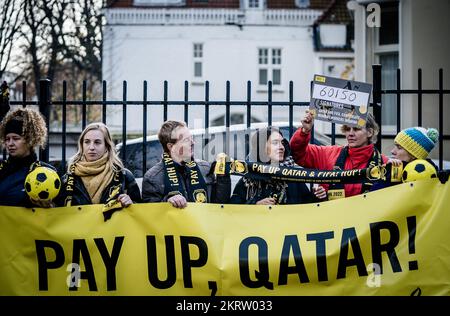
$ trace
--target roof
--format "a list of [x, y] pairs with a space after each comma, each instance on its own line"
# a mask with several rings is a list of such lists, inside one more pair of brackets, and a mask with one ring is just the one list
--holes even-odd
[[347, 5], [348, 0], [330, 0], [322, 15], [316, 20], [315, 24], [348, 24], [352, 23], [353, 19], [350, 15]]
[[[293, 0], [267, 0], [267, 8], [270, 9], [298, 9], [298, 8], [295, 3], [297, 1]], [[310, 5], [306, 8], [311, 9], [317, 9], [322, 10], [328, 7], [329, 3], [333, 0], [310, 0]]]

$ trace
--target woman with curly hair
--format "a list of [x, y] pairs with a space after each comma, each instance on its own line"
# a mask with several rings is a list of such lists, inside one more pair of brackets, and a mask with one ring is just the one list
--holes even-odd
[[39, 111], [29, 108], [18, 108], [7, 113], [0, 125], [0, 140], [5, 147], [8, 153], [8, 159], [0, 163], [0, 205], [31, 207], [35, 205], [45, 207], [51, 206], [50, 202], [35, 201], [30, 199], [24, 189], [24, 183], [28, 173], [38, 166], [45, 166], [54, 169], [53, 167], [38, 160], [34, 148], [37, 146], [44, 148], [47, 137], [47, 130], [45, 120]]
[[100, 122], [96, 122], [88, 125], [82, 132], [78, 141], [78, 151], [70, 160], [68, 166], [68, 172], [63, 178], [62, 192], [58, 200], [58, 204], [66, 206], [75, 205], [100, 204], [106, 204], [112, 208], [116, 208], [127, 207], [135, 202], [141, 202], [141, 197], [140, 190], [133, 175], [129, 170], [125, 168], [117, 153], [108, 128], [106, 125]]

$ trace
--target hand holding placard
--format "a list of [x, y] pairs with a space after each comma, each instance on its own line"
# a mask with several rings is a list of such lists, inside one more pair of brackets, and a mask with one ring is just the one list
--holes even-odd
[[311, 112], [313, 111], [307, 110], [306, 111], [304, 117], [301, 122], [302, 124], [302, 132], [306, 134], [310, 132], [313, 126], [314, 122], [314, 113]]
[[330, 77], [315, 75], [312, 95], [309, 108], [317, 119], [334, 123], [344, 124], [352, 127], [364, 127], [366, 123], [367, 112], [369, 104], [369, 100], [372, 87], [370, 84]]

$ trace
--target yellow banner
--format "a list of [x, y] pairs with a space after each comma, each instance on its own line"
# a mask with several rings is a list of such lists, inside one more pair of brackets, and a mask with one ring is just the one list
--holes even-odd
[[450, 295], [450, 181], [443, 185], [436, 179], [403, 184], [364, 195], [317, 204], [280, 206], [191, 204], [184, 210], [175, 209], [167, 203], [135, 205], [117, 212], [105, 223], [101, 210], [103, 205], [79, 206], [52, 209], [0, 207], [0, 295], [94, 295], [217, 296], [370, 295]]

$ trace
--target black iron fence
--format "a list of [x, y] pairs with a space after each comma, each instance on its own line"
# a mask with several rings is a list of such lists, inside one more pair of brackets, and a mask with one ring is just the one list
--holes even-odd
[[[396, 95], [396, 133], [400, 132], [401, 128], [401, 115], [402, 95], [413, 95], [417, 96], [417, 118], [418, 116], [417, 126], [422, 126], [423, 122], [423, 95], [438, 95], [438, 109], [437, 113], [438, 119], [439, 143], [439, 168], [443, 169], [444, 140], [449, 140], [450, 138], [449, 134], [444, 134], [444, 95], [450, 95], [450, 90], [444, 90], [443, 75], [443, 69], [439, 69], [438, 76], [438, 89], [422, 89], [422, 69], [418, 68], [417, 72], [418, 76], [417, 89], [401, 89], [401, 70], [397, 68], [396, 75], [396, 89], [382, 89], [381, 73], [382, 69], [381, 65], [372, 65], [373, 73], [373, 103], [372, 103], [374, 115], [376, 120], [380, 126], [382, 138], [394, 138], [396, 135], [391, 135], [383, 134], [382, 129], [381, 109], [383, 105], [381, 101], [382, 99], [382, 95]], [[381, 148], [381, 139], [378, 139], [377, 148]]]
[[[64, 172], [68, 158], [66, 154], [67, 140], [67, 105], [81, 106], [81, 118], [80, 133], [88, 123], [87, 118], [88, 107], [94, 105], [100, 105], [102, 109], [101, 120], [107, 125], [106, 110], [108, 106], [122, 106], [122, 143], [121, 157], [125, 162], [127, 135], [127, 106], [132, 105], [142, 105], [142, 155], [143, 171], [147, 170], [147, 133], [149, 126], [147, 118], [148, 107], [154, 105], [163, 106], [163, 120], [168, 120], [168, 108], [173, 105], [184, 105], [184, 121], [189, 122], [189, 111], [192, 106], [204, 106], [205, 146], [208, 141], [208, 130], [210, 126], [210, 106], [218, 105], [225, 107], [225, 125], [228, 131], [231, 123], [230, 116], [230, 106], [243, 106], [246, 110], [246, 119], [247, 133], [245, 133], [245, 154], [249, 153], [249, 142], [252, 111], [257, 107], [266, 107], [268, 114], [267, 123], [272, 126], [272, 112], [274, 106], [288, 107], [289, 139], [294, 132], [294, 107], [309, 107], [309, 101], [294, 101], [294, 82], [289, 82], [288, 100], [284, 101], [273, 101], [272, 81], [268, 83], [267, 101], [252, 101], [252, 83], [248, 80], [247, 87], [246, 100], [236, 101], [230, 99], [230, 81], [226, 82], [226, 96], [224, 101], [210, 100], [209, 82], [205, 81], [204, 100], [189, 100], [189, 83], [185, 80], [184, 89], [184, 100], [174, 101], [168, 99], [168, 82], [164, 81], [163, 100], [149, 100], [147, 82], [143, 81], [142, 99], [135, 101], [128, 100], [127, 93], [127, 82], [123, 81], [122, 92], [122, 100], [115, 101], [107, 100], [107, 83], [103, 80], [102, 87], [102, 100], [87, 100], [86, 82], [83, 83], [82, 100], [67, 100], [67, 81], [62, 82], [62, 99], [54, 99], [51, 94], [49, 80], [41, 80], [39, 90], [38, 101], [27, 101], [27, 89], [26, 82], [23, 82], [22, 93], [22, 101], [10, 101], [10, 105], [21, 105], [25, 107], [29, 105], [37, 105], [44, 116], [48, 118], [52, 107], [60, 107], [62, 115], [61, 161], [60, 172]], [[439, 70], [439, 88], [432, 90], [422, 88], [422, 70], [418, 69], [418, 89], [401, 89], [400, 78], [400, 70], [397, 71], [397, 89], [382, 90], [381, 65], [373, 65], [373, 100], [371, 104], [376, 121], [382, 127], [381, 107], [394, 105], [382, 105], [382, 95], [396, 95], [397, 127], [397, 132], [401, 131], [401, 96], [406, 94], [418, 96], [418, 120], [417, 125], [421, 126], [423, 121], [423, 107], [422, 98], [424, 94], [439, 95], [439, 109], [437, 114], [439, 119], [439, 168], [443, 169], [443, 162], [444, 140], [450, 140], [450, 135], [444, 135], [444, 122], [443, 118], [444, 106], [444, 95], [450, 94], [450, 90], [443, 90], [443, 70]], [[381, 132], [376, 146], [381, 150], [381, 139], [393, 139], [395, 135]], [[334, 122], [331, 126], [331, 144], [335, 144], [337, 138]], [[49, 161], [49, 147], [40, 153], [40, 160]], [[226, 137], [226, 153], [229, 149], [229, 137]], [[49, 128], [49, 120], [46, 124]], [[314, 131], [312, 136], [314, 140]]]

